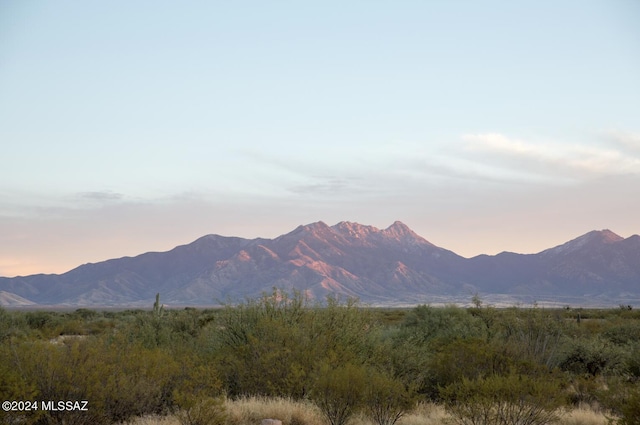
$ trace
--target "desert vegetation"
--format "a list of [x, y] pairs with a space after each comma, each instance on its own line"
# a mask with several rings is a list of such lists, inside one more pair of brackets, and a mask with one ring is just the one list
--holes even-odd
[[471, 308], [419, 306], [411, 309], [370, 308], [355, 301], [331, 298], [315, 303], [296, 292], [289, 294], [276, 290], [271, 294], [218, 309], [164, 309], [158, 297], [151, 310], [96, 311], [82, 308], [69, 312], [0, 310], [0, 398], [4, 401], [88, 401], [87, 409], [19, 409], [0, 410], [1, 424], [92, 424], [241, 425], [258, 423], [265, 418], [280, 419], [284, 425], [372, 425], [455, 424], [543, 425], [548, 424], [593, 425], [612, 423], [621, 425], [640, 424], [640, 313], [627, 306], [608, 310], [548, 309], [538, 307], [495, 309], [475, 299]]

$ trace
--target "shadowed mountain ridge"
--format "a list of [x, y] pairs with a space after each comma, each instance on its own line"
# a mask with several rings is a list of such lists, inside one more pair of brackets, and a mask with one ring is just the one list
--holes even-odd
[[189, 244], [179, 246], [167, 252], [153, 252], [83, 265], [60, 275], [37, 275], [0, 279], [0, 305], [76, 305], [80, 306], [147, 305], [159, 291], [166, 303], [179, 305], [206, 305], [258, 296], [274, 287], [304, 291], [310, 297], [321, 299], [330, 294], [358, 297], [364, 302], [377, 304], [426, 303], [435, 298], [466, 297], [473, 293], [552, 297], [599, 297], [617, 299], [640, 295], [640, 237], [635, 235], [625, 239], [608, 230], [593, 231], [553, 248], [534, 254], [501, 253], [493, 256], [482, 255], [467, 259], [429, 242], [398, 220], [385, 229], [344, 221], [332, 226], [319, 222], [299, 226], [290, 232], [272, 239], [248, 239], [215, 235], [204, 236]]

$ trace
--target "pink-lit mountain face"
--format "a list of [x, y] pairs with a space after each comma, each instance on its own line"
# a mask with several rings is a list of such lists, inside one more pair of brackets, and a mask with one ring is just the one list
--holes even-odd
[[297, 228], [274, 239], [247, 239], [209, 235], [167, 252], [146, 254], [84, 265], [61, 275], [37, 275], [13, 278], [0, 278], [0, 305], [57, 304], [95, 306], [122, 305], [147, 305], [159, 291], [165, 303], [179, 305], [208, 305], [256, 297], [275, 288], [302, 291], [310, 297], [321, 300], [330, 294], [354, 297], [373, 304], [428, 303], [435, 299], [468, 298], [476, 292], [489, 295], [553, 297], [598, 297], [609, 300], [622, 300], [640, 295], [640, 236], [624, 239], [607, 230], [591, 232], [567, 243], [533, 255], [505, 253], [494, 256], [480, 256], [468, 259], [432, 244], [399, 221], [384, 229], [344, 221], [333, 226], [318, 222]]

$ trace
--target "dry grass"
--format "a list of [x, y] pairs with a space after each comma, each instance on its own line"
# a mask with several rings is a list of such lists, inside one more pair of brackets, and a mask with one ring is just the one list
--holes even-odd
[[420, 403], [412, 412], [408, 413], [398, 421], [397, 425], [437, 425], [446, 424], [445, 420], [449, 417], [442, 406], [431, 403]]
[[180, 425], [180, 424], [177, 418], [173, 416], [163, 416], [149, 415], [143, 417], [137, 418], [131, 422], [131, 425]]
[[[319, 409], [310, 402], [298, 401], [282, 398], [250, 397], [234, 400], [226, 400], [226, 406], [228, 417], [227, 424], [232, 425], [251, 425], [260, 424], [262, 419], [280, 419], [284, 425], [326, 425]], [[170, 416], [147, 416], [134, 420], [130, 425], [181, 425], [175, 416]]]
[[[310, 402], [279, 398], [249, 397], [236, 400], [227, 400], [228, 425], [251, 425], [260, 424], [261, 420], [268, 418], [281, 420], [284, 425], [326, 425], [326, 420], [316, 406]], [[421, 403], [412, 411], [399, 420], [397, 425], [437, 425], [444, 424], [443, 419], [447, 416], [442, 407], [428, 403]], [[137, 418], [131, 425], [181, 425], [175, 416], [146, 416], [141, 418]], [[350, 425], [374, 425], [371, 421], [362, 415], [358, 415], [352, 420]]]
[[[251, 397], [237, 400], [227, 400], [228, 425], [253, 425], [260, 424], [261, 420], [268, 418], [281, 420], [284, 425], [326, 425], [327, 423], [316, 406], [309, 402], [278, 398]], [[446, 425], [448, 416], [443, 407], [432, 403], [420, 403], [415, 409], [404, 416], [398, 421], [396, 425]], [[559, 421], [557, 425], [608, 425], [607, 418], [601, 413], [585, 405], [566, 412]], [[131, 425], [181, 425], [175, 416], [147, 416], [133, 421]], [[351, 421], [350, 425], [374, 425], [371, 421], [362, 415], [358, 415]]]
[[295, 401], [290, 399], [280, 398], [250, 397], [227, 402], [227, 409], [229, 416], [229, 425], [248, 425], [259, 424], [262, 419], [268, 418], [281, 420], [284, 425], [326, 425], [319, 409], [312, 403], [305, 401]]
[[563, 416], [559, 422], [559, 425], [608, 425], [609, 423], [608, 419], [602, 413], [597, 411], [586, 405], [582, 405], [569, 411]]

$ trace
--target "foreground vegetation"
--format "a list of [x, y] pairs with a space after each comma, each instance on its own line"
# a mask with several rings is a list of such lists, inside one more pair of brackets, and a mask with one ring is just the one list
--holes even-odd
[[352, 300], [328, 299], [321, 304], [312, 303], [299, 294], [275, 292], [256, 300], [214, 310], [164, 310], [158, 298], [153, 310], [99, 311], [80, 309], [73, 312], [13, 311], [0, 310], [0, 400], [45, 401], [88, 401], [88, 410], [64, 410], [0, 411], [0, 424], [74, 424], [159, 423], [189, 425], [245, 425], [269, 417], [282, 420], [284, 425], [405, 424], [569, 424], [598, 425], [610, 421], [621, 425], [640, 424], [640, 314], [630, 308], [603, 310], [523, 308], [497, 309], [484, 306], [476, 296], [473, 308], [419, 306], [409, 310], [370, 309]]
[[[315, 405], [307, 401], [297, 401], [288, 399], [276, 398], [251, 397], [232, 400], [226, 400], [225, 408], [228, 413], [227, 423], [235, 425], [246, 425], [259, 424], [263, 418], [281, 418], [283, 424], [325, 425], [326, 421]], [[430, 403], [419, 403], [398, 420], [397, 425], [439, 425], [451, 423], [451, 417], [441, 405]], [[600, 412], [597, 412], [587, 406], [570, 409], [564, 413], [556, 425], [606, 425], [610, 423], [607, 417]], [[132, 425], [181, 425], [178, 417], [171, 415], [150, 415], [134, 419]], [[366, 415], [358, 414], [351, 418], [350, 425], [376, 425]]]

